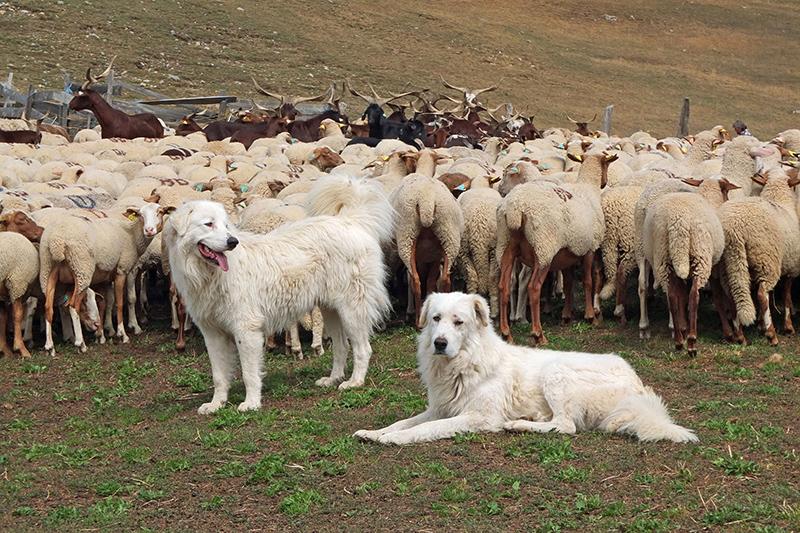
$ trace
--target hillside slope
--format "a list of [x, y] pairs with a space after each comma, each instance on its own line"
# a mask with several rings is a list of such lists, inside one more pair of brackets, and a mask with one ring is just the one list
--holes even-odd
[[64, 0], [58, 3], [23, 0], [0, 3], [0, 67], [14, 71], [16, 85], [60, 86], [64, 70], [80, 80], [87, 66], [102, 67], [113, 54], [126, 78], [174, 96], [213, 94], [225, 91], [242, 96], [256, 96], [248, 79], [251, 74], [278, 92], [310, 94], [325, 88], [330, 80], [350, 77], [358, 87], [370, 79], [379, 91], [400, 91], [407, 84], [440, 89], [439, 73], [457, 85], [484, 86], [498, 82], [502, 88], [487, 98], [493, 104], [510, 99], [520, 108], [536, 115], [538, 125], [566, 124], [564, 113], [588, 117], [610, 103], [615, 104], [613, 129], [623, 134], [642, 127], [661, 135], [674, 134], [682, 96], [692, 97], [692, 129], [744, 118], [756, 135], [765, 137], [783, 129], [800, 126], [800, 97], [796, 96], [800, 75], [793, 65], [800, 52], [800, 14], [789, 1], [755, 0], [744, 3], [715, 0], [674, 1], [602, 0], [574, 2], [512, 1], [500, 3], [445, 1], [374, 2], [367, 0], [346, 0], [261, 2], [254, 0], [155, 1], [151, 0]]

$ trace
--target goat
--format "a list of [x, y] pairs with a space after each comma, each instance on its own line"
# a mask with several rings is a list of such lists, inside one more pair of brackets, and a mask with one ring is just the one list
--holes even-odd
[[583, 136], [592, 136], [592, 132], [588, 128], [588, 124], [596, 120], [597, 114], [590, 120], [576, 120], [567, 115], [569, 121], [576, 125], [576, 129], [575, 132]]
[[81, 88], [69, 103], [69, 108], [76, 111], [85, 110], [92, 111], [101, 127], [101, 138], [116, 138], [133, 139], [138, 137], [153, 138], [162, 138], [164, 133], [164, 127], [157, 117], [151, 113], [144, 113], [133, 115], [129, 115], [112, 107], [96, 92], [89, 87], [105, 77], [111, 72], [114, 58], [105, 71], [97, 77], [92, 77], [90, 67], [86, 73], [86, 81], [82, 84]]

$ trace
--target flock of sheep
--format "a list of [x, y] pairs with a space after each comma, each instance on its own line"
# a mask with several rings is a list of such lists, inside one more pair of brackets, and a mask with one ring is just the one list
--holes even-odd
[[[602, 317], [600, 302], [616, 296], [614, 315], [625, 321], [627, 278], [638, 269], [641, 336], [649, 336], [648, 299], [651, 284], [666, 293], [676, 348], [697, 352], [697, 310], [701, 289], [709, 287], [726, 339], [745, 343], [743, 327], [759, 321], [770, 342], [778, 343], [769, 298], [781, 280], [780, 302], [786, 332], [792, 332], [791, 280], [800, 274], [800, 223], [798, 217], [796, 151], [800, 151], [800, 129], [783, 132], [767, 144], [747, 135], [733, 138], [721, 125], [686, 138], [657, 139], [641, 130], [627, 137], [587, 136], [561, 128], [545, 129], [540, 139], [513, 143], [496, 137], [482, 140], [483, 150], [463, 147], [420, 149], [390, 138], [373, 146], [350, 144], [339, 122], [324, 120], [319, 142], [297, 142], [287, 133], [255, 140], [249, 148], [229, 140], [209, 142], [202, 132], [159, 139], [101, 139], [96, 130], [81, 130], [72, 142], [44, 132], [41, 145], [0, 144], [0, 339], [2, 353], [28, 356], [36, 322], [44, 326], [46, 351], [54, 353], [53, 321], [60, 320], [62, 336], [86, 351], [83, 328], [93, 331], [101, 344], [109, 333], [124, 342], [141, 331], [154, 274], [170, 272], [160, 233], [165, 217], [185, 200], [208, 199], [221, 203], [241, 231], [266, 232], [306, 217], [305, 199], [314, 182], [330, 172], [380, 182], [396, 211], [393, 245], [386, 252], [394, 295], [417, 318], [424, 295], [463, 283], [467, 291], [487, 295], [502, 333], [510, 339], [509, 322], [531, 320], [531, 341], [546, 344], [539, 312], [557, 298], [564, 298], [563, 320], [572, 320], [575, 273], [580, 274], [585, 296], [584, 318], [597, 322]], [[323, 322], [317, 309], [285, 334], [288, 349], [302, 358], [299, 326], [312, 330], [312, 351], [323, 353]], [[179, 348], [183, 348], [184, 315], [175, 287], [169, 295]], [[9, 316], [13, 325], [13, 344], [8, 346]], [[78, 251], [64, 256], [65, 242]]]

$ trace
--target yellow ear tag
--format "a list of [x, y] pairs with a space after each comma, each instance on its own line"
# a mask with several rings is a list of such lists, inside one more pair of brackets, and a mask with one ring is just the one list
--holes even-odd
[[127, 217], [130, 221], [135, 222], [137, 219], [137, 215], [132, 213], [127, 216]]

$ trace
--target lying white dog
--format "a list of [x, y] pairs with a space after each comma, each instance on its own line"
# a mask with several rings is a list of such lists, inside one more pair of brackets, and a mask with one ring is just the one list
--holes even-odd
[[[385, 270], [381, 245], [392, 233], [393, 212], [379, 186], [343, 177], [327, 177], [320, 180], [310, 192], [307, 207], [314, 216], [281, 227], [265, 235], [237, 232], [231, 225], [221, 204], [205, 201], [189, 202], [178, 208], [167, 221], [163, 237], [168, 250], [172, 277], [188, 313], [203, 334], [212, 367], [214, 394], [212, 400], [198, 408], [201, 414], [212, 413], [224, 405], [235, 369], [238, 350], [247, 397], [238, 407], [239, 411], [259, 409], [261, 401], [261, 376], [265, 336], [289, 327], [317, 304], [322, 309], [326, 329], [333, 341], [333, 366], [330, 376], [316, 381], [321, 387], [340, 383], [340, 388], [363, 386], [371, 354], [369, 335], [388, 310], [390, 302], [385, 285]], [[351, 379], [343, 381], [349, 342], [353, 350], [354, 364]]]
[[677, 442], [693, 442], [698, 440], [693, 431], [674, 424], [659, 396], [643, 384], [631, 366], [617, 355], [551, 351], [509, 345], [498, 336], [491, 325], [486, 301], [480, 296], [461, 293], [433, 294], [426, 299], [421, 312], [423, 328], [418, 340], [417, 356], [421, 378], [427, 388], [428, 408], [422, 413], [379, 430], [356, 432], [354, 436], [384, 444], [407, 444], [448, 438], [460, 433], [485, 431], [496, 432], [503, 430], [575, 434], [576, 430], [591, 429], [632, 434], [644, 441], [669, 440]]

